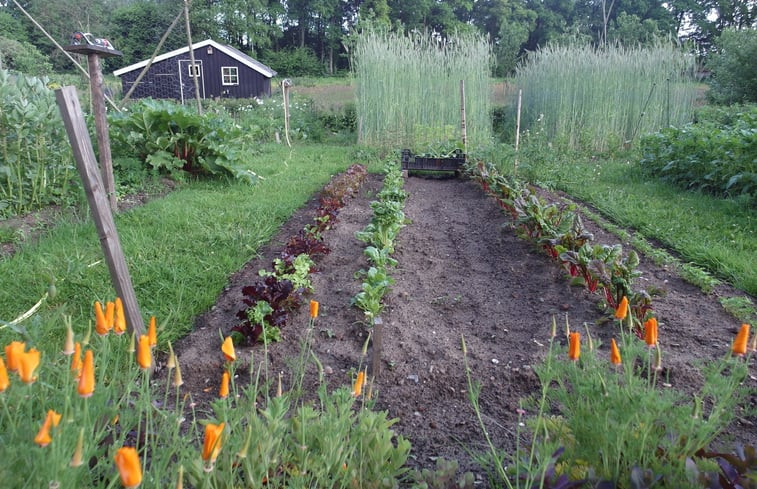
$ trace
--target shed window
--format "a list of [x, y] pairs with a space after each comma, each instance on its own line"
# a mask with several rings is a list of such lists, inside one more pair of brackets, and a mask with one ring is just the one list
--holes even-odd
[[201, 76], [200, 64], [188, 64], [187, 66], [188, 70], [188, 73], [189, 77]]
[[226, 86], [229, 85], [239, 85], [238, 67], [222, 67], [222, 85]]

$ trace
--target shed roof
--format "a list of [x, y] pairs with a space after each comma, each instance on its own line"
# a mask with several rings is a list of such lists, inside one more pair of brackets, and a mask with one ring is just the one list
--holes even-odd
[[[219, 51], [224, 53], [263, 75], [269, 78], [271, 78], [277, 74], [274, 70], [240, 51], [230, 46], [220, 44], [210, 39], [193, 44], [191, 48], [196, 49], [211, 46]], [[115, 76], [120, 76], [126, 73], [142, 68], [148, 64], [149, 59], [125, 67], [113, 72]], [[189, 47], [186, 46], [155, 57], [154, 63], [185, 53], [189, 52]]]

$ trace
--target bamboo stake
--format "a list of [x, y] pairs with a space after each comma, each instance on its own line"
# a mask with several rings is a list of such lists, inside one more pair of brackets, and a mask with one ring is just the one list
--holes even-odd
[[461, 133], [464, 152], [467, 156], [467, 138], [466, 115], [465, 87], [465, 81], [461, 79], [460, 84], [461, 112]]
[[518, 96], [517, 110], [516, 123], [515, 148], [516, 154], [514, 164], [514, 174], [517, 175], [518, 165], [518, 156], [519, 142], [520, 126], [521, 118], [522, 96], [522, 89], [519, 89]]
[[284, 110], [285, 134], [285, 138], [287, 142], [288, 147], [291, 147], [291, 143], [289, 135], [289, 88], [292, 84], [291, 79], [284, 79], [282, 82], [282, 90]]
[[184, 11], [186, 31], [188, 43], [191, 67], [195, 89], [195, 96], [197, 103], [198, 114], [202, 116], [202, 104], [199, 89], [199, 82], [197, 74], [195, 71], [195, 60], [192, 42], [189, 15], [189, 0], [184, 0]]
[[[57, 49], [70, 59], [74, 64], [86, 77], [89, 81], [90, 76], [86, 69], [74, 58], [46, 31], [16, 0], [12, 0], [16, 6], [26, 17], [30, 19], [35, 26], [55, 45]], [[115, 110], [120, 111], [118, 107], [109, 97], [105, 96], [105, 100], [107, 100]]]
[[146, 74], [160, 51], [164, 43], [178, 22], [184, 15], [183, 9], [177, 16], [168, 28], [160, 40], [147, 64], [140, 73], [127, 93], [121, 101], [119, 106], [124, 106], [131, 96], [139, 83]]

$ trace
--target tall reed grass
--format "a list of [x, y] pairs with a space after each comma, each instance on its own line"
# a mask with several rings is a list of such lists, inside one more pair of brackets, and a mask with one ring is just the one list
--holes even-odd
[[355, 48], [353, 68], [355, 73], [358, 122], [358, 141], [363, 144], [382, 147], [407, 147], [415, 149], [460, 137], [461, 106], [460, 81], [465, 83], [467, 137], [470, 146], [486, 143], [491, 136], [490, 107], [491, 92], [489, 76], [492, 52], [488, 43], [482, 36], [465, 34], [443, 39], [425, 34], [414, 33], [404, 34], [369, 30], [359, 35]]
[[518, 68], [515, 81], [522, 90], [524, 127], [534, 131], [538, 128], [548, 140], [569, 148], [602, 151], [636, 143], [640, 135], [656, 131], [670, 125], [678, 125], [690, 121], [697, 90], [692, 80], [695, 59], [675, 46], [662, 42], [650, 47], [627, 47], [618, 45], [596, 48], [584, 45], [550, 45], [530, 55], [527, 62]]

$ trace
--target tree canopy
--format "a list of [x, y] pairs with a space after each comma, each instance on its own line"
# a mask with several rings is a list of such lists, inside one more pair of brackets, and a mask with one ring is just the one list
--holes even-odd
[[[192, 33], [195, 39], [211, 38], [231, 45], [260, 59], [274, 63], [277, 58], [292, 55], [310, 57], [303, 65], [326, 74], [349, 69], [350, 36], [366, 25], [380, 25], [399, 31], [434, 32], [444, 37], [456, 32], [477, 31], [488, 36], [494, 47], [497, 75], [507, 75], [525, 54], [549, 43], [578, 38], [597, 44], [608, 43], [647, 44], [662, 36], [692, 41], [702, 54], [712, 49], [717, 38], [726, 29], [754, 29], [757, 25], [757, 0], [371, 0], [204, 0], [190, 4]], [[51, 43], [16, 6], [17, 1], [61, 44], [65, 44], [73, 31], [82, 30], [110, 39], [124, 54], [124, 58], [109, 61], [108, 68], [115, 68], [149, 57], [158, 41], [184, 5], [181, 0], [0, 0], [0, 24], [4, 38], [30, 44], [49, 59], [56, 71], [71, 70], [70, 62], [56, 52]], [[166, 43], [165, 49], [172, 49], [187, 42], [181, 23]], [[290, 59], [282, 64], [297, 65]]]

